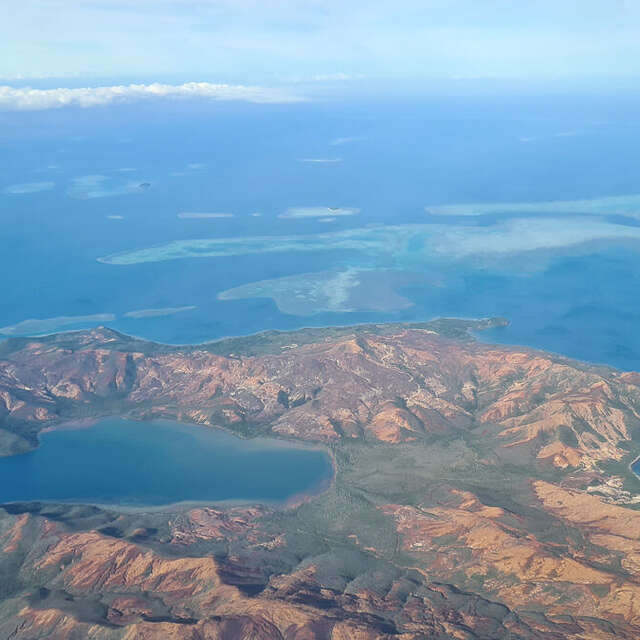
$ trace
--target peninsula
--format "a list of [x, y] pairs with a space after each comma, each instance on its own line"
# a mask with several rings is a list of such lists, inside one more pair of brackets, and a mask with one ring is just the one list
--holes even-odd
[[0, 638], [61, 640], [66, 638], [232, 640], [239, 638], [357, 640], [561, 640], [632, 640], [640, 637], [640, 512], [636, 509], [640, 483], [627, 465], [640, 454], [640, 374], [582, 363], [527, 348], [489, 345], [475, 340], [469, 332], [503, 324], [504, 320], [440, 320], [412, 325], [382, 324], [265, 333], [195, 346], [173, 347], [133, 339], [106, 328], [33, 338], [12, 338], [0, 344], [0, 451], [7, 456], [37, 448], [39, 432], [66, 421], [114, 416], [138, 420], [170, 419], [225, 429], [246, 438], [265, 437], [312, 443], [331, 451], [335, 466], [335, 479], [324, 492], [285, 508], [260, 504], [198, 506], [134, 512], [96, 506], [40, 503], [9, 503], [0, 507]]

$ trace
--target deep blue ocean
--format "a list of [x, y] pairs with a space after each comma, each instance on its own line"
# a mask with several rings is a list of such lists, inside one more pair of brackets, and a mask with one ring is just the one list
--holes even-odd
[[[74, 329], [103, 323], [123, 332], [171, 343], [192, 343], [264, 330], [365, 322], [424, 320], [439, 316], [506, 316], [512, 324], [481, 339], [534, 346], [627, 369], [640, 368], [639, 254], [633, 238], [509, 254], [507, 262], [439, 257], [411, 269], [437, 275], [437, 287], [414, 282], [399, 286], [399, 292], [414, 304], [401, 310], [322, 312], [301, 316], [282, 312], [271, 297], [218, 300], [218, 293], [253, 282], [370, 263], [360, 252], [332, 249], [330, 240], [323, 249], [179, 259], [123, 265], [98, 262], [98, 258], [178, 240], [264, 236], [308, 236], [370, 226], [416, 224], [469, 229], [489, 242], [506, 215], [465, 216], [427, 215], [424, 206], [484, 202], [531, 202], [625, 196], [640, 193], [640, 97], [628, 93], [520, 91], [502, 87], [499, 91], [452, 92], [359, 98], [344, 95], [285, 105], [168, 101], [93, 108], [0, 114], [0, 270], [2, 274], [0, 324], [6, 335]], [[358, 207], [360, 214], [330, 220], [277, 217], [292, 206]], [[628, 215], [606, 215], [602, 220], [635, 234], [640, 220]], [[225, 213], [234, 217], [178, 218], [180, 212]], [[569, 217], [566, 224], [577, 231], [581, 223]], [[34, 319], [47, 321], [37, 325], [20, 323]]]

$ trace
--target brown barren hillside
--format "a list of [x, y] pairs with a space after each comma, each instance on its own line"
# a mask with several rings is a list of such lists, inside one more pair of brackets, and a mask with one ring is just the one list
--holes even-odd
[[640, 512], [636, 511], [640, 484], [627, 466], [640, 451], [640, 376], [589, 365], [529, 349], [493, 346], [473, 341], [465, 331], [493, 325], [488, 321], [438, 321], [417, 326], [383, 325], [270, 334], [186, 348], [161, 346], [132, 339], [107, 329], [4, 342], [0, 349], [0, 449], [7, 455], [37, 446], [37, 432], [66, 420], [114, 415], [143, 419], [169, 417], [230, 430], [246, 438], [259, 435], [323, 443], [332, 450], [336, 466], [335, 482], [325, 493], [288, 510], [264, 506], [217, 506], [133, 513], [88, 506], [10, 504], [0, 512], [0, 638], [59, 640], [64, 638], [301, 639], [600, 639], [640, 638]]

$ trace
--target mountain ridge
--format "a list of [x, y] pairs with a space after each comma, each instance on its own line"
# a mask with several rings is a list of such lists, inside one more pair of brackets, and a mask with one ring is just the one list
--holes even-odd
[[15, 638], [173, 638], [384, 639], [454, 638], [591, 639], [636, 638], [640, 633], [640, 513], [637, 508], [640, 483], [627, 465], [640, 453], [640, 376], [527, 348], [490, 345], [472, 340], [467, 332], [487, 325], [457, 320], [415, 326], [377, 325], [251, 337], [209, 347], [161, 347], [103, 329], [15, 341], [0, 350], [0, 424], [15, 453], [34, 445], [40, 430], [70, 419], [116, 415], [137, 419], [170, 418], [224, 428], [243, 437], [265, 436], [317, 443], [330, 449], [336, 464], [334, 483], [323, 493], [284, 511], [267, 505], [214, 506], [130, 513], [108, 508], [37, 503], [4, 505], [0, 521], [0, 575], [7, 577], [0, 598], [0, 632]]

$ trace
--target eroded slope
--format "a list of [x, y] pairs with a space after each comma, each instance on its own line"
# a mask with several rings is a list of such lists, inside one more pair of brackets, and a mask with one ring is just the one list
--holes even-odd
[[1, 566], [0, 637], [25, 638], [451, 638], [635, 638], [640, 636], [640, 515], [634, 509], [639, 484], [626, 466], [639, 450], [634, 441], [640, 422], [640, 375], [591, 366], [527, 349], [489, 346], [456, 336], [441, 322], [418, 329], [395, 326], [300, 332], [186, 349], [165, 347], [128, 339], [106, 329], [8, 343], [0, 354], [0, 408], [5, 452], [33, 447], [39, 429], [67, 419], [115, 414], [139, 418], [170, 417], [226, 428], [245, 436], [260, 434], [324, 443], [333, 449], [337, 471], [334, 485], [322, 495], [287, 511], [264, 507], [200, 508], [178, 513], [118, 513], [92, 507], [9, 505], [0, 521]]

